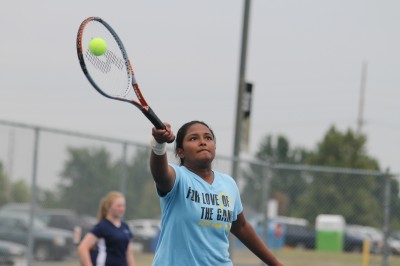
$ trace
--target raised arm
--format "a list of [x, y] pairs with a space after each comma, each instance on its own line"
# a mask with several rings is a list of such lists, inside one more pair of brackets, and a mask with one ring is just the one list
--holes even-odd
[[152, 149], [150, 157], [150, 169], [158, 190], [163, 195], [167, 194], [172, 188], [174, 184], [175, 180], [175, 172], [172, 167], [168, 165], [168, 161], [166, 151], [166, 146], [168, 141], [174, 138], [174, 135], [169, 124], [165, 122], [166, 130], [153, 128], [152, 131], [153, 138], [152, 143]]

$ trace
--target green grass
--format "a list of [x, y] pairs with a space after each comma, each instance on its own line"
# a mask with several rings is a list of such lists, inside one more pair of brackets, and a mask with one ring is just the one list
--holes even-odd
[[[275, 251], [274, 253], [285, 266], [322, 266], [362, 266], [362, 253], [338, 253], [320, 252], [303, 250], [285, 249], [286, 250]], [[233, 257], [235, 266], [256, 266], [260, 265], [259, 259], [249, 251], [245, 249], [235, 250]], [[382, 266], [382, 256], [370, 255], [369, 258], [369, 262], [368, 266]], [[400, 256], [391, 256], [389, 259], [389, 266], [400, 266]]]
[[[331, 253], [299, 250], [285, 249], [286, 250], [276, 251], [273, 253], [283, 262], [285, 266], [362, 266], [362, 254], [358, 253]], [[251, 252], [245, 249], [236, 249], [233, 254], [234, 264], [236, 266], [260, 266], [260, 261]], [[135, 253], [136, 266], [150, 266], [154, 255], [146, 253]], [[75, 266], [80, 265], [77, 259], [69, 259], [69, 260], [62, 262], [34, 263], [34, 266]], [[368, 266], [382, 266], [382, 256], [370, 255], [370, 258]], [[400, 266], [400, 256], [391, 256], [389, 259], [389, 266]]]

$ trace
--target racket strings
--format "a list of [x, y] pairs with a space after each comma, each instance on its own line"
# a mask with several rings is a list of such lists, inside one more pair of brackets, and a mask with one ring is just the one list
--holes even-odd
[[131, 89], [131, 85], [132, 77], [130, 70], [122, 56], [122, 55], [117, 54], [121, 51], [112, 45], [113, 40], [109, 39], [107, 42], [110, 46], [105, 53], [101, 56], [97, 56], [92, 53], [89, 48], [86, 49], [84, 55], [88, 72], [89, 72], [96, 82], [101, 90], [106, 94], [112, 97], [126, 98], [129, 93]]
[[109, 73], [111, 70], [112, 64], [120, 70], [123, 70], [125, 66], [125, 62], [121, 59], [116, 56], [112, 51], [108, 50], [106, 52], [102, 58], [106, 59], [104, 61], [99, 57], [92, 54], [88, 48], [85, 53], [85, 55], [89, 62], [95, 67], [101, 71], [105, 74]]

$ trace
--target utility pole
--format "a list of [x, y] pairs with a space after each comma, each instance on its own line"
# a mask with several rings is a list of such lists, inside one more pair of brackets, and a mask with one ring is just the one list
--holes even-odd
[[364, 111], [365, 93], [366, 87], [367, 75], [367, 71], [368, 65], [367, 61], [363, 61], [362, 68], [361, 76], [360, 89], [359, 106], [357, 124], [357, 128], [356, 133], [359, 137], [362, 133], [362, 128], [364, 124], [364, 117], [363, 119]]
[[243, 113], [243, 96], [245, 88], [245, 71], [246, 67], [247, 47], [248, 30], [249, 20], [250, 4], [250, 0], [245, 0], [243, 19], [242, 38], [241, 47], [240, 66], [239, 75], [238, 88], [236, 108], [236, 119], [235, 130], [234, 143], [233, 156], [235, 161], [232, 165], [232, 177], [236, 179], [237, 177], [239, 157], [240, 155], [240, 146], [242, 129]]
[[[245, 88], [245, 72], [246, 66], [247, 48], [248, 30], [249, 22], [250, 4], [251, 0], [245, 0], [244, 3], [243, 24], [242, 29], [241, 52], [240, 59], [240, 66], [239, 73], [238, 88], [236, 108], [236, 118], [235, 131], [233, 152], [233, 156], [234, 160], [232, 166], [231, 174], [234, 179], [237, 180], [238, 172], [238, 168], [240, 152], [240, 147], [242, 128], [242, 123], [244, 114], [242, 110], [242, 100]], [[230, 242], [229, 249], [230, 254], [233, 259], [233, 253], [234, 239], [230, 233], [229, 242]]]

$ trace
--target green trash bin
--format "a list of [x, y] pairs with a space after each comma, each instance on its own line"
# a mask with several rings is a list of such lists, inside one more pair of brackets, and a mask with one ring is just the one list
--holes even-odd
[[317, 216], [316, 221], [316, 249], [319, 251], [338, 252], [342, 252], [344, 247], [345, 222], [344, 217], [340, 215], [328, 215], [322, 214]]

